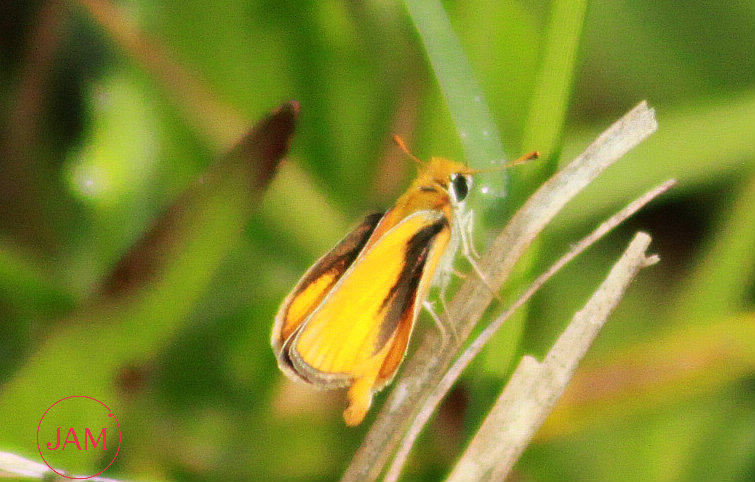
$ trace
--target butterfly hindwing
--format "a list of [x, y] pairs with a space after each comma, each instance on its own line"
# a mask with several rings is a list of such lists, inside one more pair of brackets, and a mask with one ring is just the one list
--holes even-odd
[[382, 217], [383, 213], [374, 213], [369, 215], [328, 253], [319, 259], [304, 275], [280, 307], [272, 331], [272, 345], [278, 357], [281, 368], [287, 371], [291, 368], [283, 349], [284, 343], [321, 302], [345, 272], [353, 263], [366, 244]]
[[381, 235], [379, 239], [369, 241], [369, 246], [334, 285], [318, 306], [302, 324], [284, 348], [298, 375], [323, 387], [344, 386], [370, 372], [372, 379], [382, 385], [392, 377], [403, 356], [412, 326], [419, 310], [419, 301], [425, 297], [439, 260], [450, 238], [450, 228], [447, 220], [439, 211], [418, 211], [405, 218]]

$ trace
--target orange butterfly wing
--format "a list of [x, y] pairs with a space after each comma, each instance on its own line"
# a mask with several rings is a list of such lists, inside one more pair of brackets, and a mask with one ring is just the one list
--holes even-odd
[[286, 362], [287, 356], [282, 350], [283, 344], [320, 303], [357, 257], [366, 244], [382, 217], [383, 213], [374, 213], [369, 215], [328, 253], [319, 259], [303, 276], [292, 291], [283, 302], [276, 317], [272, 332], [271, 341], [272, 346], [278, 358], [281, 369], [289, 376], [297, 376], [291, 371], [290, 364]]
[[352, 385], [349, 395], [351, 406], [344, 415], [351, 426], [360, 422], [369, 406], [373, 392], [381, 388], [393, 377], [404, 355], [414, 322], [418, 314], [421, 302], [427, 295], [434, 273], [450, 239], [451, 231], [446, 217], [440, 211], [419, 211], [408, 216], [373, 240], [335, 284], [308, 318], [299, 325], [284, 344], [282, 352], [286, 354], [289, 367], [296, 375], [321, 387], [338, 387]]

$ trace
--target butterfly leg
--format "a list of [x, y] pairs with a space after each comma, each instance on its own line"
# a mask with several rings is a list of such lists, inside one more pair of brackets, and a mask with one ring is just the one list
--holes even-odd
[[454, 274], [457, 274], [452, 265], [447, 269], [442, 271], [440, 276], [438, 298], [442, 308], [442, 318], [435, 313], [433, 304], [426, 301], [423, 305], [430, 313], [436, 322], [445, 338], [449, 335], [453, 341], [458, 342], [458, 334], [455, 329], [454, 325], [448, 315], [447, 296], [447, 289]]
[[[445, 317], [448, 322], [448, 308], [446, 302], [447, 297], [446, 295], [448, 286], [454, 273], [453, 265], [448, 269], [443, 271], [440, 276], [439, 287], [439, 293], [438, 297], [442, 307], [444, 317]], [[450, 326], [450, 322], [446, 324]]]
[[473, 217], [473, 213], [471, 210], [466, 214], [459, 217], [459, 229], [461, 240], [461, 250], [462, 254], [469, 263], [483, 284], [491, 293], [496, 299], [500, 301], [500, 297], [495, 289], [491, 285], [477, 263], [476, 258], [479, 258], [479, 254], [474, 250], [474, 246], [471, 240], [472, 235]]
[[435, 310], [434, 303], [427, 300], [423, 301], [423, 308], [430, 314], [439, 330], [444, 344], [450, 340], [457, 342], [459, 337], [457, 332], [447, 314], [445, 303], [445, 299], [441, 296], [441, 303], [444, 309], [442, 315], [438, 315]]
[[459, 230], [461, 233], [462, 251], [469, 254], [476, 259], [480, 259], [480, 255], [476, 250], [473, 240], [474, 224], [474, 213], [471, 209], [458, 217], [459, 221]]

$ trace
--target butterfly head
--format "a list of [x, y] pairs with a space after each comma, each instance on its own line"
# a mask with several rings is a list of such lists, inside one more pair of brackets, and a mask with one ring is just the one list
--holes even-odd
[[487, 169], [472, 169], [461, 163], [440, 157], [433, 157], [428, 161], [424, 161], [413, 155], [399, 135], [394, 135], [393, 140], [400, 149], [419, 165], [419, 174], [413, 186], [428, 195], [445, 193], [453, 206], [460, 206], [465, 200], [471, 189], [473, 176], [478, 173], [501, 170], [536, 158], [540, 155], [536, 151], [525, 155], [513, 162]]
[[433, 157], [426, 163], [424, 163], [417, 180], [420, 189], [434, 188], [440, 192], [444, 192], [448, 194], [452, 204], [457, 205], [463, 203], [467, 197], [471, 189], [473, 181], [473, 171], [463, 164], [440, 157]]

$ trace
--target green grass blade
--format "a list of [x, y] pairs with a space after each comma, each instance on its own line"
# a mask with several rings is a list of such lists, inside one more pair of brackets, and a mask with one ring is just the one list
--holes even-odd
[[[562, 140], [563, 130], [575, 69], [579, 42], [584, 23], [587, 0], [558, 0], [554, 4], [546, 37], [545, 51], [539, 69], [521, 145], [524, 151], [538, 150], [542, 157], [541, 161], [515, 168], [513, 175], [513, 201], [516, 206], [553, 172]], [[522, 311], [511, 319], [505, 330], [500, 331], [484, 353], [484, 367], [491, 372], [505, 373], [513, 360], [513, 356], [524, 335], [526, 313]], [[536, 263], [536, 255], [531, 254], [522, 261], [519, 269], [523, 272], [531, 271]], [[537, 253], [536, 247], [532, 252]]]
[[[180, 197], [124, 258], [104, 286], [102, 293], [85, 306], [58, 324], [59, 330], [50, 333], [24, 365], [4, 386], [0, 398], [0, 411], [6, 447], [30, 456], [35, 447], [35, 428], [41, 415], [55, 401], [70, 395], [87, 395], [112, 404], [115, 412], [119, 407], [118, 383], [120, 371], [133, 364], [143, 363], [174, 336], [186, 322], [221, 262], [238, 241], [248, 220], [258, 207], [260, 198], [278, 163], [286, 151], [298, 108], [294, 103], [288, 103], [256, 126], [230, 154], [217, 163]], [[81, 420], [89, 420], [83, 412]]]
[[524, 150], [537, 150], [546, 159], [559, 150], [558, 146], [562, 134], [577, 61], [577, 52], [587, 9], [587, 0], [559, 0], [554, 4], [546, 41], [545, 50], [540, 68], [521, 145]]
[[703, 253], [700, 260], [694, 264], [695, 269], [686, 280], [678, 295], [676, 320], [687, 324], [691, 320], [707, 323], [712, 319], [723, 314], [737, 314], [752, 272], [752, 254], [755, 249], [755, 208], [755, 181], [751, 178], [744, 187], [732, 196], [732, 209], [724, 211], [726, 218], [719, 223], [718, 229], [712, 230], [707, 251]]
[[0, 243], [0, 294], [4, 301], [22, 312], [31, 313], [39, 313], [45, 316], [54, 315], [72, 308], [74, 304], [74, 296], [62, 287], [57, 285], [51, 280], [51, 276], [35, 263], [28, 259], [13, 246], [9, 246], [4, 243]]
[[493, 119], [484, 97], [461, 46], [441, 3], [433, 0], [405, 0], [405, 5], [422, 41], [432, 68], [445, 98], [463, 148], [467, 163], [474, 168], [488, 167], [491, 162], [499, 162], [505, 158], [498, 129]]
[[587, 0], [560, 0], [555, 2], [549, 26], [543, 59], [541, 64], [521, 145], [525, 151], [539, 150], [542, 157], [547, 159], [559, 150], [558, 145], [561, 138], [573, 81], [579, 43], [584, 23]]

